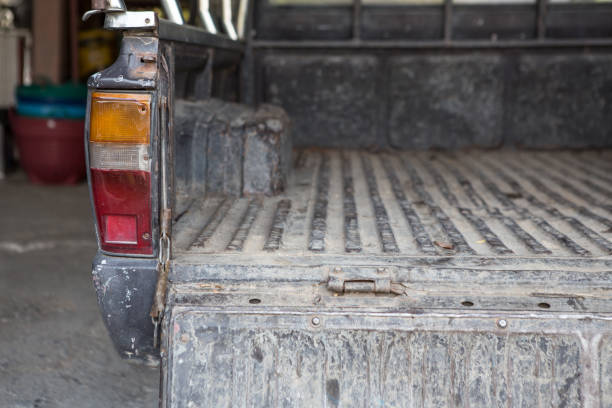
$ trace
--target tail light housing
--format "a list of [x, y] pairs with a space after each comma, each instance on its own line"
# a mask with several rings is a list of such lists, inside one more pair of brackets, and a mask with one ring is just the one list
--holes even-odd
[[105, 252], [121, 254], [153, 255], [151, 185], [151, 94], [137, 93], [92, 92], [90, 104], [89, 137], [88, 146], [90, 181], [100, 247]]

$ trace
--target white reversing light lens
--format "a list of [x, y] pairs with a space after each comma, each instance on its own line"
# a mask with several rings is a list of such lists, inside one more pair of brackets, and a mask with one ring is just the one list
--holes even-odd
[[148, 158], [148, 146], [139, 144], [122, 144], [100, 143], [90, 142], [90, 166], [92, 169], [111, 170], [131, 170], [150, 171], [150, 161]]

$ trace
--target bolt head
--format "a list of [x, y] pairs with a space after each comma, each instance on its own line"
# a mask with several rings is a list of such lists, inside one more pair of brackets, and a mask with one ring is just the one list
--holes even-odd
[[506, 328], [508, 324], [507, 320], [503, 319], [499, 319], [497, 322], [497, 326], [500, 328], [504, 329]]
[[320, 323], [320, 318], [318, 317], [314, 317], [311, 319], [311, 323], [315, 326], [318, 326]]

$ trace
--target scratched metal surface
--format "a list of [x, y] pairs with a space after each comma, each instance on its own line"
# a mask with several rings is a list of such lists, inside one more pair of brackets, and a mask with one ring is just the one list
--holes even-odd
[[[470, 407], [606, 407], [612, 406], [610, 373], [612, 357], [610, 321], [585, 316], [520, 314], [501, 315], [507, 325], [502, 329], [499, 324], [500, 314], [411, 314], [391, 313], [382, 315], [326, 311], [290, 310], [271, 312], [241, 309], [175, 307], [171, 318], [170, 355], [167, 361], [165, 403], [169, 407], [215, 406], [220, 407]], [[313, 317], [319, 318], [318, 325], [313, 325]]]
[[586, 259], [608, 257], [612, 254], [612, 151], [584, 152], [491, 152], [477, 151], [454, 153], [368, 153], [357, 151], [306, 151], [297, 154], [292, 181], [287, 191], [280, 196], [263, 198], [233, 198], [211, 197], [195, 202], [175, 225], [174, 249], [178, 263], [194, 263], [198, 260], [227, 255], [237, 262], [259, 256], [268, 260], [276, 256], [310, 256], [316, 263], [330, 255], [353, 255], [353, 259], [379, 255], [392, 259], [397, 256], [513, 258], [520, 257], [548, 259], [571, 257]]

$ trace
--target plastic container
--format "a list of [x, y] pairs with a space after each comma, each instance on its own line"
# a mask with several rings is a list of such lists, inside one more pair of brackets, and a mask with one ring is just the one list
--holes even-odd
[[46, 118], [82, 119], [85, 117], [86, 105], [80, 104], [48, 103], [40, 103], [21, 100], [18, 100], [18, 104], [17, 113], [22, 116]]
[[84, 147], [84, 120], [79, 120], [27, 117], [19, 115], [12, 109], [9, 113], [11, 125], [15, 136], [20, 155], [20, 161], [30, 180], [35, 183], [46, 184], [74, 184], [84, 179], [86, 173]]
[[86, 107], [87, 89], [85, 85], [64, 84], [62, 85], [40, 85], [23, 86], [17, 87], [17, 111], [19, 115], [24, 116], [47, 118], [82, 119], [85, 117]]
[[17, 89], [17, 98], [26, 101], [30, 101], [52, 103], [62, 103], [85, 104], [87, 96], [87, 85], [67, 83], [68, 84], [56, 85], [37, 85], [19, 86]]

